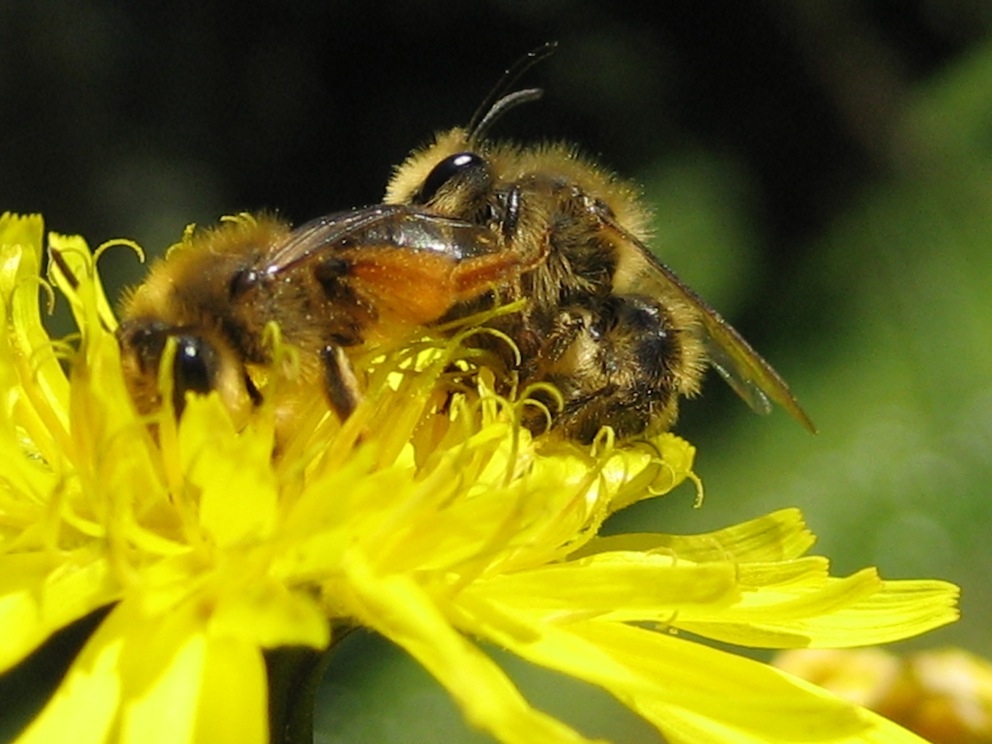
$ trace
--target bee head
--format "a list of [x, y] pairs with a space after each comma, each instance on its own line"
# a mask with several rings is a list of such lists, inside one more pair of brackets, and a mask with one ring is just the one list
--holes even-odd
[[[171, 403], [177, 416], [184, 410], [188, 393], [205, 395], [216, 390], [236, 419], [247, 413], [257, 394], [230, 345], [218, 334], [209, 329], [171, 326], [158, 318], [139, 318], [128, 319], [118, 327], [117, 336], [121, 349], [122, 365], [129, 390], [139, 412], [145, 414], [161, 409], [163, 386], [167, 391], [170, 385], [161, 383], [163, 372], [171, 385]], [[164, 360], [171, 365], [168, 371], [160, 369]]]
[[[401, 202], [426, 207], [444, 216], [478, 222], [484, 219], [487, 200], [493, 188], [493, 172], [490, 164], [483, 154], [469, 150], [458, 150], [461, 130], [455, 130], [445, 138], [427, 151], [410, 159], [406, 165], [408, 173], [399, 172], [391, 185], [411, 192], [400, 198]], [[449, 149], [456, 149], [450, 154], [442, 154]]]

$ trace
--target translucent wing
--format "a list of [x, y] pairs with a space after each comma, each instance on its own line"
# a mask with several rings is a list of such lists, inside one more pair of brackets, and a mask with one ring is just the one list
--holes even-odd
[[499, 249], [495, 236], [490, 230], [464, 221], [443, 217], [406, 205], [376, 205], [369, 207], [331, 214], [311, 221], [293, 230], [282, 245], [275, 247], [266, 257], [261, 273], [270, 276], [285, 272], [313, 259], [319, 260], [338, 250], [349, 250], [359, 246], [370, 249], [381, 248], [397, 248], [445, 255], [457, 261], [494, 253]]
[[785, 382], [765, 359], [760, 356], [734, 328], [687, 286], [666, 266], [656, 259], [641, 241], [610, 219], [604, 217], [605, 227], [614, 234], [618, 240], [620, 258], [615, 281], [618, 290], [658, 297], [673, 297], [694, 309], [697, 314], [710, 363], [740, 397], [756, 412], [767, 415], [771, 409], [771, 402], [778, 404], [787, 411], [808, 430], [815, 433], [815, 425], [800, 406]]

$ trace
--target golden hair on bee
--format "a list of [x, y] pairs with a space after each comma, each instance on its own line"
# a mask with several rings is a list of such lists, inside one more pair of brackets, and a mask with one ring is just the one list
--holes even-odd
[[489, 313], [486, 324], [501, 334], [478, 333], [475, 343], [486, 348], [503, 392], [534, 390], [536, 414], [523, 422], [536, 433], [550, 427], [555, 434], [590, 442], [605, 425], [624, 438], [667, 429], [675, 422], [680, 398], [697, 393], [706, 365], [713, 366], [752, 408], [765, 414], [776, 401], [811, 430], [812, 424], [775, 371], [725, 321], [651, 254], [647, 246], [648, 215], [636, 188], [561, 143], [524, 146], [489, 140], [489, 129], [508, 110], [539, 97], [539, 89], [509, 91], [519, 76], [555, 48], [547, 44], [511, 66], [466, 127], [444, 132], [397, 167], [382, 204], [328, 215], [292, 229], [274, 216], [241, 217], [212, 230], [194, 232], [151, 269], [148, 280], [125, 298], [118, 337], [131, 392], [141, 412], [160, 408], [157, 380], [166, 343], [175, 344], [173, 408], [180, 413], [186, 394], [217, 391], [240, 422], [268, 395], [265, 384], [273, 359], [263, 331], [274, 323], [285, 342], [299, 351], [299, 374], [285, 399], [276, 402], [287, 430], [295, 413], [309, 408], [316, 392], [341, 419], [348, 417], [363, 393], [360, 373], [351, 366], [377, 349], [512, 303], [521, 310]]
[[[242, 268], [289, 235], [291, 228], [286, 222], [270, 214], [242, 214], [223, 220], [219, 226], [204, 228], [188, 227], [181, 241], [170, 247], [165, 256], [154, 262], [144, 283], [124, 294], [121, 305], [122, 322], [117, 333], [122, 345], [122, 364], [131, 395], [140, 413], [150, 413], [162, 407], [158, 379], [158, 366], [169, 338], [180, 341], [177, 350], [174, 409], [181, 412], [186, 390], [201, 392], [217, 391], [237, 422], [243, 423], [259, 396], [245, 368], [246, 361], [260, 354], [264, 321], [226, 302], [232, 278]], [[210, 368], [209, 379], [196, 379], [199, 373], [194, 364], [182, 363], [197, 358]], [[245, 329], [235, 338], [228, 332], [236, 322]]]
[[647, 246], [649, 213], [640, 200], [639, 190], [564, 144], [521, 145], [488, 140], [488, 130], [508, 110], [541, 96], [538, 88], [507, 92], [519, 75], [554, 51], [554, 45], [544, 45], [509, 69], [467, 126], [440, 133], [429, 146], [416, 151], [399, 166], [386, 190], [385, 203], [415, 205], [442, 217], [462, 220], [488, 228], [501, 240], [501, 250], [517, 257], [519, 270], [485, 295], [482, 301], [498, 304], [525, 298], [529, 303], [519, 314], [502, 319], [499, 326], [519, 347], [525, 361], [517, 369], [521, 384], [549, 383], [560, 391], [564, 402], [553, 426], [570, 437], [588, 441], [607, 423], [622, 437], [670, 428], [676, 418], [679, 398], [697, 394], [706, 365], [712, 365], [756, 411], [768, 412], [771, 400], [780, 403], [811, 430], [813, 426], [775, 371], [711, 308], [655, 258]]

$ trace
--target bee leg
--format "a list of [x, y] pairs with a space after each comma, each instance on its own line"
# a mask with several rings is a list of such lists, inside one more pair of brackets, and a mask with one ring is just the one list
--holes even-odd
[[361, 397], [358, 382], [350, 361], [341, 346], [333, 345], [328, 345], [321, 351], [321, 356], [324, 367], [326, 393], [331, 407], [342, 422], [348, 418], [354, 411]]
[[[538, 345], [523, 349], [523, 360], [519, 368], [519, 386], [529, 399], [538, 405], [524, 409], [523, 425], [536, 435], [550, 428], [562, 430], [561, 421], [575, 404], [576, 395], [582, 395], [586, 375], [581, 374], [577, 368], [578, 359], [590, 356], [587, 350], [589, 336], [599, 335], [592, 329], [595, 321], [591, 307], [586, 305], [587, 298], [573, 298], [576, 302], [560, 308], [553, 317], [544, 321], [536, 337], [541, 339]], [[534, 384], [550, 384], [559, 395], [542, 388], [527, 389]]]

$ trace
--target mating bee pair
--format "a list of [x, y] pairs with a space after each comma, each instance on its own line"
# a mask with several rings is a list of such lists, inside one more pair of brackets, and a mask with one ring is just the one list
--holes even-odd
[[[512, 340], [520, 357], [503, 342], [490, 349], [523, 388], [546, 382], [561, 395], [551, 406], [553, 428], [567, 437], [589, 442], [605, 424], [624, 437], [666, 429], [674, 422], [680, 397], [697, 393], [706, 364], [713, 366], [750, 406], [764, 414], [777, 402], [809, 429], [814, 427], [779, 376], [734, 329], [650, 253], [643, 240], [646, 215], [633, 188], [559, 144], [525, 148], [492, 142], [486, 137], [493, 123], [510, 108], [540, 96], [537, 88], [508, 92], [521, 73], [553, 50], [550, 44], [528, 55], [507, 72], [468, 126], [445, 132], [398, 167], [381, 205], [324, 216], [294, 229], [272, 216], [232, 222], [194, 236], [190, 243], [153, 267], [148, 279], [127, 296], [118, 333], [128, 385], [139, 411], [150, 412], [161, 406], [158, 369], [169, 338], [176, 344], [172, 370], [175, 410], [181, 410], [187, 392], [217, 391], [236, 418], [242, 419], [263, 399], [259, 378], [272, 363], [270, 345], [263, 341], [263, 330], [274, 321], [285, 341], [300, 350], [301, 368], [288, 399], [298, 405], [319, 390], [339, 416], [346, 417], [362, 392], [349, 366], [354, 354], [438, 324], [521, 300], [519, 311], [494, 315], [489, 324]], [[548, 425], [543, 418], [527, 423], [536, 429]]]

